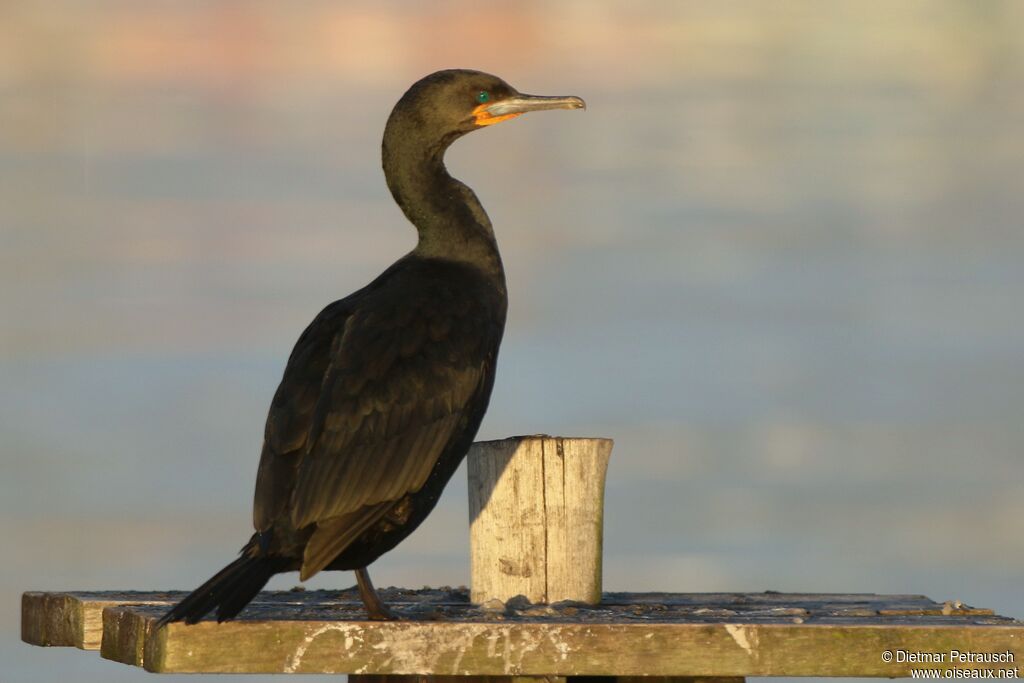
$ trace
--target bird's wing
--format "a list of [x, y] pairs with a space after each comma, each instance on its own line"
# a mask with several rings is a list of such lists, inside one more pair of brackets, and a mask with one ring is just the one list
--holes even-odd
[[473, 398], [483, 385], [493, 358], [489, 359], [473, 305], [454, 306], [446, 297], [426, 299], [419, 306], [397, 297], [391, 304], [356, 309], [346, 320], [343, 332], [334, 338], [328, 367], [314, 412], [307, 449], [298, 468], [290, 507], [291, 521], [296, 528], [373, 508], [385, 501], [394, 501], [421, 488], [449, 442], [466, 425]]
[[298, 466], [306, 449], [312, 423], [330, 361], [330, 353], [334, 338], [343, 331], [352, 307], [351, 300], [343, 299], [328, 306], [312, 321], [299, 338], [290, 356], [281, 381], [271, 403], [266, 424], [263, 449], [258, 472], [254, 503], [254, 524], [257, 530], [265, 531], [271, 527], [275, 518], [284, 513], [290, 500]]

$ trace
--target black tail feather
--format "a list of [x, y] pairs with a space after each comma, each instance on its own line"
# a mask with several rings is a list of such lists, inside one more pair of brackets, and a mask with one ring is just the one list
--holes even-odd
[[250, 555], [251, 547], [247, 546], [240, 557], [225, 567], [175, 606], [157, 622], [157, 628], [171, 622], [184, 621], [188, 624], [196, 623], [216, 608], [218, 622], [233, 618], [254, 598], [274, 574], [284, 570], [286, 562], [281, 558]]

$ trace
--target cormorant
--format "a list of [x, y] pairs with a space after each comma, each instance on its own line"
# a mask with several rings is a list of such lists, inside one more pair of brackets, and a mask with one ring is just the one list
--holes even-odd
[[495, 76], [472, 70], [447, 70], [430, 74], [413, 85], [397, 102], [386, 124], [382, 147], [383, 170], [392, 196], [419, 233], [418, 245], [363, 289], [327, 306], [300, 335], [270, 406], [255, 491], [254, 524], [256, 531], [235, 560], [171, 609], [160, 621], [195, 623], [215, 608], [219, 622], [236, 616], [276, 573], [298, 570], [303, 581], [322, 570], [355, 570], [361, 597], [372, 620], [394, 618], [374, 591], [366, 567], [409, 535], [428, 515], [469, 448], [485, 413], [494, 381], [496, 359], [506, 318], [507, 298], [503, 267], [489, 217], [471, 189], [448, 174], [442, 160], [446, 149], [462, 135], [533, 110], [585, 108], [578, 97], [541, 97], [522, 94]]

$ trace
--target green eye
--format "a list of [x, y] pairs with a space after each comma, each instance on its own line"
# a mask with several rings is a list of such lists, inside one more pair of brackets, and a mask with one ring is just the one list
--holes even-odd
[[485, 103], [489, 101], [490, 97], [489, 93], [486, 91], [480, 91], [476, 98], [479, 103]]

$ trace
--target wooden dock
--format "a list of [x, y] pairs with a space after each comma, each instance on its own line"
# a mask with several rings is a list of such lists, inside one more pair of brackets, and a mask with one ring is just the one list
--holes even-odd
[[455, 676], [661, 676], [684, 677], [819, 676], [904, 677], [914, 668], [974, 670], [1013, 668], [1015, 664], [975, 662], [918, 663], [883, 660], [884, 652], [947, 652], [1011, 653], [1016, 662], [1024, 661], [1024, 624], [982, 609], [909, 595], [605, 593], [597, 606], [567, 603], [546, 606], [513, 600], [508, 604], [471, 605], [467, 589], [409, 591], [385, 588], [383, 596], [405, 620], [397, 622], [366, 622], [357, 592], [265, 592], [238, 620], [219, 624], [210, 620], [191, 627], [178, 623], [154, 632], [153, 623], [183, 593], [25, 593], [23, 600], [23, 640], [36, 645], [63, 645], [101, 651], [103, 658], [164, 673], [332, 673]]

